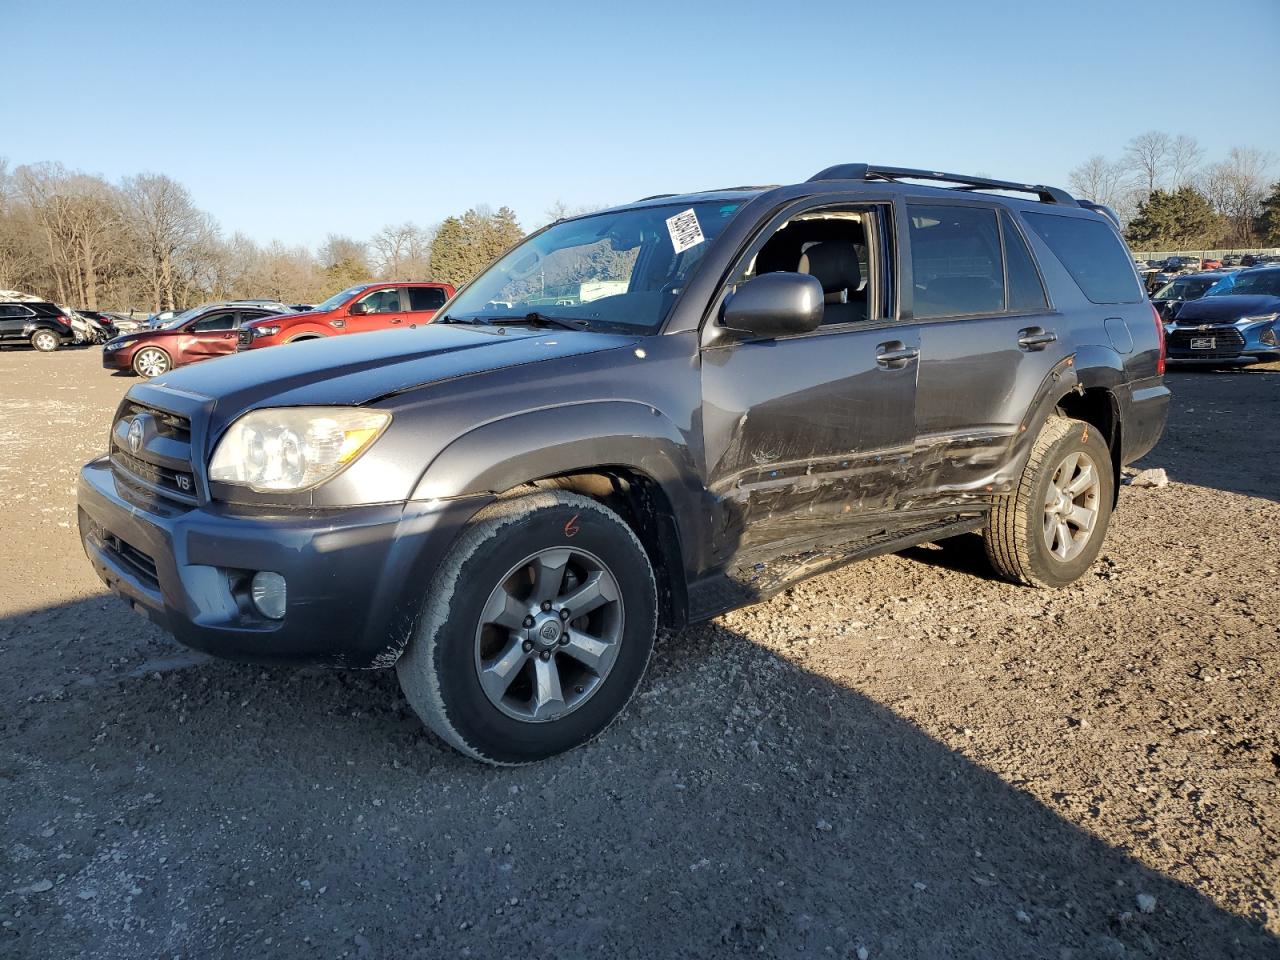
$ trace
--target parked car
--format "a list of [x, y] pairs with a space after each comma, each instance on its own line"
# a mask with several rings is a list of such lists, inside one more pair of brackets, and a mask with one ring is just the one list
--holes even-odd
[[1231, 286], [1216, 286], [1199, 299], [1182, 304], [1168, 333], [1168, 357], [1171, 362], [1207, 365], [1242, 365], [1261, 361], [1280, 360], [1280, 267], [1256, 267], [1235, 273]]
[[113, 322], [118, 334], [123, 333], [130, 333], [142, 328], [145, 326], [145, 320], [138, 319], [126, 314], [117, 312], [106, 312], [104, 315], [110, 318]]
[[1222, 260], [1214, 258], [1202, 258], [1199, 265], [1200, 269], [1204, 271], [1221, 269], [1224, 265]]
[[1162, 318], [1167, 321], [1173, 319], [1183, 302], [1199, 299], [1211, 289], [1234, 276], [1236, 271], [1205, 271], [1204, 272], [1181, 276], [1166, 284], [1152, 296], [1152, 302]]
[[441, 283], [413, 282], [380, 282], [360, 284], [339, 292], [309, 311], [246, 324], [240, 335], [240, 348], [244, 350], [346, 334], [361, 333], [398, 327], [413, 327], [428, 322], [455, 291], [452, 285]]
[[75, 313], [86, 321], [89, 327], [89, 342], [101, 344], [118, 335], [119, 331], [116, 326], [114, 318], [107, 314], [96, 310], [76, 309]]
[[148, 328], [115, 338], [105, 343], [102, 360], [104, 368], [131, 372], [148, 379], [168, 373], [174, 367], [236, 352], [238, 332], [243, 323], [288, 312], [284, 305], [219, 303], [199, 306], [177, 315], [160, 327]]
[[1222, 266], [1225, 268], [1238, 267], [1242, 266], [1242, 255], [1227, 255], [1222, 258]]
[[529, 237], [463, 288], [434, 323], [284, 351], [255, 351], [131, 388], [115, 415], [109, 454], [84, 466], [79, 479], [80, 530], [89, 560], [108, 586], [185, 643], [225, 657], [395, 668], [411, 705], [452, 746], [490, 763], [529, 763], [598, 735], [636, 691], [660, 626], [675, 629], [774, 594], [803, 578], [855, 559], [979, 530], [994, 568], [1016, 583], [1059, 588], [1081, 577], [1099, 554], [1116, 499], [1120, 469], [1156, 444], [1167, 416], [1162, 326], [1139, 286], [1127, 249], [1109, 220], [1054, 187], [847, 163], [795, 185], [658, 197], [554, 223]]
[[41, 352], [48, 353], [75, 342], [76, 337], [71, 317], [55, 304], [46, 301], [24, 300], [0, 300], [0, 346], [28, 345]]

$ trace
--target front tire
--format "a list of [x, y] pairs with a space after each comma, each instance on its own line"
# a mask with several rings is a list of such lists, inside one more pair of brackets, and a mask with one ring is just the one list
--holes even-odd
[[1114, 502], [1114, 479], [1109, 449], [1096, 428], [1085, 422], [1053, 415], [1045, 424], [1035, 442], [1016, 490], [998, 499], [989, 516], [983, 534], [987, 555], [995, 571], [1008, 580], [1025, 585], [1060, 588], [1074, 582], [1092, 565], [1102, 547]]
[[41, 329], [32, 334], [30, 341], [33, 348], [39, 352], [50, 353], [57, 351], [61, 345], [60, 337], [52, 331]]
[[143, 347], [134, 357], [132, 366], [135, 373], [145, 379], [149, 379], [160, 376], [169, 371], [171, 367], [171, 361], [168, 355], [164, 350], [154, 347]]
[[569, 750], [598, 736], [621, 712], [637, 688], [652, 652], [657, 622], [656, 583], [647, 553], [628, 525], [616, 513], [592, 499], [562, 491], [542, 491], [492, 504], [480, 513], [448, 554], [426, 593], [418, 628], [396, 669], [405, 696], [428, 727], [461, 753], [488, 763], [510, 765], [533, 762]]

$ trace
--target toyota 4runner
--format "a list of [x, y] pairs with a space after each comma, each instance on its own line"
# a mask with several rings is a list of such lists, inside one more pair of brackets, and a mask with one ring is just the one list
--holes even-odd
[[455, 295], [431, 324], [282, 351], [257, 351], [166, 375], [131, 389], [115, 417], [107, 455], [84, 466], [79, 481], [79, 526], [88, 557], [106, 584], [186, 644], [230, 658], [396, 668], [408, 701], [442, 738], [471, 757], [506, 765], [544, 758], [595, 737], [622, 709], [642, 679], [658, 627], [675, 629], [754, 601], [846, 561], [979, 530], [996, 571], [1019, 584], [1060, 588], [1081, 576], [1096, 559], [1116, 502], [1120, 468], [1155, 445], [1167, 416], [1163, 331], [1108, 214], [1053, 187], [848, 163], [794, 185], [666, 195], [554, 223], [523, 241]]

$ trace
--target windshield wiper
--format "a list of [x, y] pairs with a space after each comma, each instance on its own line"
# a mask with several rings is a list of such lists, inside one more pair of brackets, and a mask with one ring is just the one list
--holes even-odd
[[455, 323], [485, 325], [492, 325], [492, 320], [483, 316], [461, 317], [455, 317], [447, 314], [436, 319], [435, 323]]
[[573, 319], [554, 316], [535, 311], [531, 311], [520, 318], [506, 321], [507, 323], [524, 322], [548, 326], [554, 326], [570, 330], [583, 330], [587, 324], [586, 320]]

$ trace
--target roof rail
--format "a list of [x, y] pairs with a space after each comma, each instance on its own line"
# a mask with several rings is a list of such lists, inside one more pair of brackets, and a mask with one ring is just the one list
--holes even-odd
[[916, 169], [880, 166], [863, 163], [848, 163], [829, 167], [810, 177], [808, 182], [834, 180], [875, 180], [896, 181], [900, 179], [915, 179], [957, 184], [958, 190], [1001, 190], [1036, 194], [1041, 202], [1076, 205], [1075, 199], [1065, 191], [1055, 187], [996, 180], [987, 178]]

